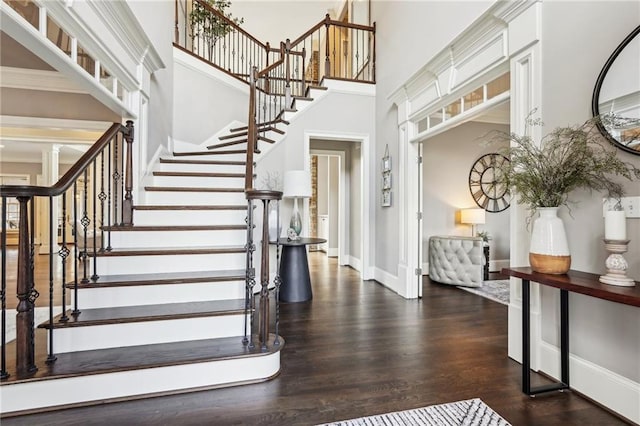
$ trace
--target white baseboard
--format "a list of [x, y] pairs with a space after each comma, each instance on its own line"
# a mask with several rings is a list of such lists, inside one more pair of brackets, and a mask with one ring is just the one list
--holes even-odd
[[[633, 422], [640, 424], [640, 384], [575, 355], [570, 354], [569, 360], [570, 384], [572, 388]], [[541, 342], [541, 371], [556, 378], [560, 377], [560, 352], [558, 348], [546, 342]]]
[[327, 253], [328, 257], [338, 257], [339, 253], [339, 249], [337, 248], [329, 248]]
[[426, 262], [422, 264], [422, 275], [425, 276], [429, 275], [429, 264], [430, 263]]
[[361, 268], [361, 261], [360, 259], [353, 256], [348, 255], [346, 256], [347, 264], [347, 265], [360, 272], [362, 271]]
[[374, 279], [380, 283], [384, 286], [399, 294], [402, 294], [398, 277], [391, 274], [379, 268], [375, 267], [374, 270]]
[[500, 260], [491, 260], [489, 263], [489, 270], [492, 272], [498, 272], [502, 270], [502, 268], [507, 268], [511, 265], [509, 259], [502, 259]]

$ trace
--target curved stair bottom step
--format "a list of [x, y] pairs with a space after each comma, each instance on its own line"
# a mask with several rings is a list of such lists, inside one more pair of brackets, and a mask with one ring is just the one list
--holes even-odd
[[[281, 345], [264, 352], [256, 348], [251, 354], [190, 362], [177, 362], [173, 365], [153, 366], [142, 368], [131, 368], [94, 374], [28, 380], [2, 384], [2, 417], [10, 417], [23, 414], [80, 406], [190, 392], [261, 382], [275, 378], [280, 373], [280, 351], [284, 345], [284, 340], [280, 338]], [[274, 336], [270, 335], [270, 343], [273, 343]]]

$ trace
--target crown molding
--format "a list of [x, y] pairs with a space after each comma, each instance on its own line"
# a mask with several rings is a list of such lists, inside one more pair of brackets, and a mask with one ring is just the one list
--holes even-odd
[[149, 74], [166, 67], [164, 63], [127, 3], [110, 0], [95, 0], [88, 3], [100, 18], [105, 26], [109, 28], [129, 54], [138, 63], [142, 63], [149, 72]]
[[[508, 24], [528, 9], [542, 0], [515, 0], [513, 1], [497, 1], [462, 33], [437, 54], [398, 88], [392, 92], [387, 98], [396, 104], [403, 101], [410, 101], [422, 93], [440, 79], [454, 76], [459, 69], [479, 57], [486, 51], [493, 49], [492, 58], [484, 58], [485, 62], [498, 62], [502, 59], [506, 60], [508, 56]], [[451, 80], [446, 88], [440, 87], [445, 92], [466, 82], [456, 81]]]

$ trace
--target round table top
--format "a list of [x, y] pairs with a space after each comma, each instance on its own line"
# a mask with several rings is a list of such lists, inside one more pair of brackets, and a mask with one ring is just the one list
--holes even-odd
[[[327, 242], [327, 240], [322, 238], [317, 238], [313, 237], [313, 238], [302, 237], [297, 240], [290, 240], [284, 237], [278, 239], [279, 245], [292, 246], [299, 246], [310, 245], [321, 244]], [[271, 242], [271, 244], [275, 244], [275, 242]]]

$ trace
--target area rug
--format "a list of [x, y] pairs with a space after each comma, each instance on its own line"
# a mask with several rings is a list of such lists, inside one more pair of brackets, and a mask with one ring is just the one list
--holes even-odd
[[510, 289], [509, 280], [492, 280], [488, 281], [484, 281], [481, 287], [469, 287], [459, 286], [458, 288], [481, 296], [500, 303], [507, 305], [509, 304]]
[[410, 425], [421, 426], [425, 425], [434, 426], [506, 426], [510, 424], [478, 398], [467, 400], [403, 411], [389, 413], [325, 424], [324, 426], [393, 426]]

